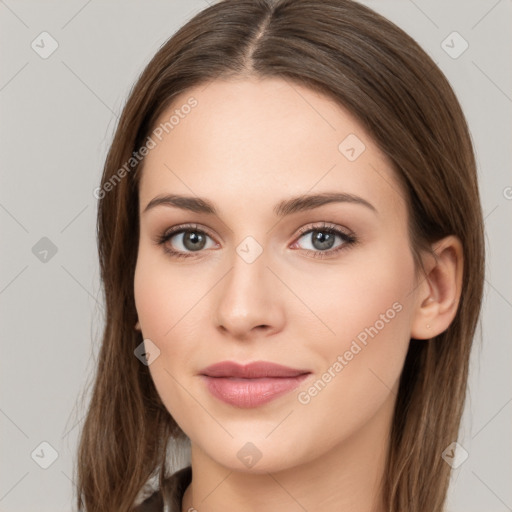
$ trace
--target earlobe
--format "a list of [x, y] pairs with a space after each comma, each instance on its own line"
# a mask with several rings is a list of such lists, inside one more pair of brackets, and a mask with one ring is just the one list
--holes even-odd
[[411, 338], [418, 339], [430, 339], [445, 331], [449, 326], [455, 317], [460, 299], [463, 271], [463, 251], [461, 243], [457, 236], [451, 235], [437, 242], [432, 247], [436, 257], [429, 255], [428, 264], [425, 265], [426, 274], [417, 289], [417, 303], [411, 327]]
[[134, 327], [135, 330], [141, 331], [140, 323], [141, 322], [137, 321]]

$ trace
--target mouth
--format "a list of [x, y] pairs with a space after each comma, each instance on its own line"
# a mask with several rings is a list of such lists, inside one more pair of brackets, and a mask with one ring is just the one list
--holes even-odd
[[263, 361], [242, 365], [232, 361], [225, 361], [210, 366], [202, 370], [199, 375], [212, 395], [223, 402], [239, 408], [254, 408], [271, 401], [295, 389], [312, 372], [304, 369], [297, 369]]

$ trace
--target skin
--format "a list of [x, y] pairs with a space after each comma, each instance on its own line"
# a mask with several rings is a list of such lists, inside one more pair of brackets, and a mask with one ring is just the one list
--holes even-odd
[[[425, 255], [426, 275], [417, 275], [407, 235], [407, 211], [402, 190], [388, 161], [354, 117], [325, 96], [280, 79], [246, 78], [212, 83], [184, 92], [160, 118], [163, 122], [192, 95], [199, 103], [146, 157], [139, 190], [140, 234], [134, 290], [139, 322], [134, 326], [159, 347], [160, 354], [148, 368], [167, 410], [191, 440], [192, 483], [186, 490], [181, 511], [194, 507], [198, 511], [381, 511], [380, 487], [398, 382], [411, 337], [426, 340], [447, 329], [457, 310], [462, 279], [462, 248], [455, 236], [435, 243], [437, 258]], [[225, 359], [245, 363], [262, 359], [313, 372], [297, 389], [259, 407], [240, 410], [213, 397], [198, 375], [202, 368]], [[400, 309], [356, 355], [306, 405], [298, 400], [350, 347], [353, 341], [398, 302]], [[303, 194], [335, 191], [357, 195], [372, 204], [377, 211], [355, 203], [333, 203], [280, 218], [272, 210], [279, 201]], [[359, 242], [325, 258], [316, 258], [311, 254], [323, 252], [301, 228], [315, 227], [324, 221], [356, 236]], [[205, 248], [195, 252], [185, 247], [180, 233], [165, 244], [192, 257], [175, 259], [154, 241], [171, 227], [193, 222], [209, 234]], [[216, 204], [217, 216], [161, 205], [144, 212], [146, 206], [154, 197], [167, 193], [200, 196]], [[337, 147], [350, 134], [355, 134], [367, 148], [352, 162]], [[250, 264], [235, 251], [248, 235], [254, 238], [264, 251]], [[261, 452], [261, 459], [249, 469], [236, 455], [248, 441]], [[337, 236], [332, 250], [345, 242]]]

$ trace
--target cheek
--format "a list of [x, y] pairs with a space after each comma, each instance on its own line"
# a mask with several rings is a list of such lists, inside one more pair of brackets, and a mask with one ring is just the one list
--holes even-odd
[[408, 338], [410, 331], [410, 309], [413, 303], [414, 271], [414, 263], [413, 258], [405, 244], [394, 244], [389, 242], [377, 244], [371, 250], [363, 250], [347, 254], [340, 265], [325, 267], [319, 265], [308, 272], [302, 272], [299, 280], [296, 275], [290, 274], [285, 277], [294, 284], [294, 292], [303, 301], [296, 306], [304, 312], [304, 302], [310, 310], [302, 317], [309, 320], [310, 330], [314, 327], [316, 332], [315, 338], [321, 337], [324, 341], [322, 350], [317, 344], [310, 347], [317, 352], [321, 350], [332, 358], [333, 351], [346, 350], [353, 339], [359, 339], [362, 343], [379, 335], [380, 344], [392, 343], [395, 338]]
[[194, 344], [190, 341], [200, 339], [198, 316], [204, 317], [206, 313], [203, 309], [203, 305], [199, 302], [202, 294], [198, 287], [191, 289], [187, 287], [184, 278], [180, 279], [173, 273], [158, 272], [158, 267], [152, 266], [136, 271], [135, 286], [136, 307], [144, 339], [149, 338], [160, 349], [160, 356], [149, 366], [158, 389], [160, 383], [165, 384], [165, 388], [169, 387], [170, 376], [190, 366], [194, 361]]
[[[321, 354], [324, 367], [318, 369], [317, 378], [302, 396], [300, 401], [312, 416], [318, 417], [320, 423], [337, 418], [338, 422], [330, 421], [329, 425], [344, 425], [348, 432], [366, 422], [396, 390], [409, 344], [413, 301], [414, 265], [412, 256], [404, 256], [406, 248], [383, 249], [372, 254], [363, 254], [348, 267], [346, 272], [338, 272], [325, 282], [322, 294], [318, 293], [311, 297], [319, 313], [335, 334], [327, 332], [322, 337], [323, 343], [309, 346], [312, 353]], [[335, 435], [335, 429], [330, 434]]]
[[158, 251], [141, 247], [138, 256], [134, 279], [134, 291], [135, 303], [139, 320], [143, 329], [144, 337], [159, 339], [163, 341], [171, 336], [172, 332], [194, 303], [194, 298], [199, 293], [192, 288], [185, 277], [183, 272], [173, 271], [172, 267]]
[[328, 274], [319, 272], [318, 276], [311, 276], [302, 291], [310, 308], [321, 321], [315, 319], [316, 335], [305, 337], [308, 352], [320, 362], [319, 367], [315, 368], [322, 381], [310, 392], [306, 390], [305, 402], [314, 397], [318, 413], [334, 409], [340, 411], [357, 411], [355, 416], [368, 414], [386, 399], [400, 375], [409, 344], [413, 303], [414, 265], [412, 255], [404, 256], [408, 249], [390, 244], [372, 252], [361, 252], [342, 267], [335, 268]]
[[194, 335], [190, 331], [194, 324], [190, 315], [196, 312], [193, 306], [200, 299], [199, 291], [186, 286], [187, 280], [176, 272], [172, 272], [169, 266], [164, 264], [163, 258], [157, 258], [141, 249], [138, 257], [134, 280], [134, 294], [138, 318], [141, 324], [144, 339], [149, 339], [156, 344], [161, 353], [148, 367], [157, 391], [165, 406], [173, 418], [181, 418], [190, 406], [190, 397], [183, 391], [188, 385], [180, 374], [180, 370], [193, 364], [194, 348], [189, 339]]
[[170, 414], [175, 418], [181, 417], [180, 411], [187, 410], [187, 398], [183, 392], [183, 388], [188, 386], [180, 372], [194, 363], [194, 345], [189, 341], [195, 336], [190, 331], [194, 324], [193, 319], [197, 311], [193, 306], [198, 300], [198, 290], [192, 294], [186, 286], [182, 286], [184, 278], [179, 279], [175, 272], [171, 272], [155, 262], [146, 265], [147, 260], [141, 258], [135, 271], [134, 288], [136, 307], [144, 339], [149, 339], [160, 349], [160, 354], [148, 367], [157, 391]]

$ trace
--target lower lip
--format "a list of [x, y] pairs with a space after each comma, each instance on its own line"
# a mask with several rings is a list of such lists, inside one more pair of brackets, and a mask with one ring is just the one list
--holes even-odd
[[222, 401], [236, 407], [243, 408], [253, 408], [264, 404], [296, 388], [310, 374], [303, 374], [295, 377], [282, 377], [278, 378], [272, 377], [252, 379], [201, 376], [205, 381], [210, 393]]

